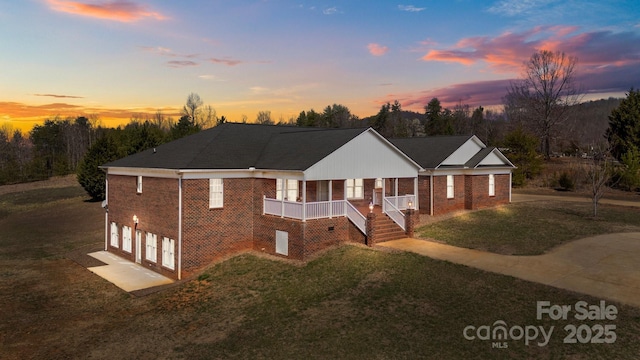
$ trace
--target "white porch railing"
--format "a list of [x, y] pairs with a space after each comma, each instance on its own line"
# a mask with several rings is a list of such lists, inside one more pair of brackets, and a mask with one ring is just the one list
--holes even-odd
[[[346, 200], [337, 200], [335, 201], [312, 202], [306, 203], [306, 213], [304, 219], [316, 219], [342, 216], [346, 216]], [[292, 202], [292, 201], [272, 199], [264, 197], [264, 214], [286, 217], [301, 220], [303, 220], [303, 202]]]
[[412, 194], [408, 194], [410, 195], [384, 197], [384, 199], [387, 200], [399, 210], [405, 210], [409, 208], [409, 202], [413, 203], [412, 204], [411, 208], [415, 208], [416, 204], [416, 196]]
[[346, 206], [346, 214], [349, 219], [363, 234], [367, 235], [366, 226], [366, 217], [357, 210], [352, 204], [345, 200]]
[[[306, 220], [335, 217], [346, 216], [366, 235], [366, 217], [359, 212], [352, 204], [345, 200], [336, 200], [334, 201], [327, 201], [306, 203]], [[283, 201], [275, 199], [271, 199], [264, 197], [264, 214], [303, 220], [303, 203], [299, 202]]]
[[387, 214], [394, 222], [404, 230], [405, 230], [405, 216], [388, 198], [384, 198], [383, 205], [383, 212]]

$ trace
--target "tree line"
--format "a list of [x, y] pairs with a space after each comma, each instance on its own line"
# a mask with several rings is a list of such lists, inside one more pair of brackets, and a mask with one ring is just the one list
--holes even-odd
[[[451, 108], [444, 107], [438, 98], [433, 98], [426, 104], [423, 113], [403, 110], [399, 101], [383, 104], [376, 115], [360, 119], [342, 104], [327, 105], [320, 113], [313, 109], [301, 111], [297, 117], [275, 121], [269, 111], [260, 111], [253, 122], [263, 124], [336, 128], [372, 127], [385, 137], [404, 137], [450, 135], [475, 135], [488, 145], [500, 147], [518, 168], [514, 171], [514, 185], [522, 184], [539, 173], [544, 159], [556, 155], [583, 155], [606, 142], [613, 150], [612, 155], [629, 169], [639, 168], [640, 138], [638, 127], [638, 92], [632, 89], [625, 99], [611, 99], [585, 103], [580, 102], [581, 96], [574, 81], [576, 59], [559, 52], [542, 51], [534, 53], [524, 67], [524, 76], [505, 90], [504, 107], [500, 110], [488, 110], [480, 106], [473, 108], [460, 102]], [[103, 127], [97, 117], [57, 118], [48, 119], [36, 126], [27, 134], [6, 127], [0, 128], [0, 185], [45, 179], [51, 176], [78, 172], [80, 181], [87, 188], [98, 186], [89, 184], [103, 182], [104, 174], [96, 167], [106, 162], [123, 157], [228, 121], [224, 116], [219, 117], [214, 108], [205, 104], [198, 94], [190, 93], [177, 121], [159, 111], [152, 115], [133, 115], [129, 123], [114, 129]], [[633, 173], [619, 176], [631, 185]], [[100, 198], [104, 190], [89, 191], [93, 197]], [[241, 122], [248, 122], [248, 118], [243, 114]], [[637, 134], [630, 137], [624, 133]]]

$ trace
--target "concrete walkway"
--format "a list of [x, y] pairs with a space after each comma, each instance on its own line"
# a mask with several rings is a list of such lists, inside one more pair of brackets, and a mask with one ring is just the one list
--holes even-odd
[[379, 246], [418, 253], [435, 259], [444, 260], [488, 271], [590, 295], [600, 299], [607, 299], [635, 306], [640, 308], [640, 233], [619, 233], [602, 235], [574, 241], [557, 247], [547, 254], [536, 256], [516, 256], [502, 255], [470, 249], [461, 248], [429, 241], [408, 238], [380, 243]]
[[157, 273], [145, 268], [140, 265], [124, 259], [106, 251], [100, 251], [87, 254], [108, 265], [92, 267], [87, 268], [92, 272], [114, 284], [125, 291], [130, 292], [162, 285], [173, 283], [174, 281]]

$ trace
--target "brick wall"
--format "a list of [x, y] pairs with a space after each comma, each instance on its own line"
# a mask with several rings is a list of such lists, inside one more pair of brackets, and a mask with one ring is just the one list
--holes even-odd
[[349, 225], [350, 221], [345, 217], [335, 217], [337, 218], [308, 220], [303, 224], [304, 234], [304, 252], [302, 260], [307, 258], [317, 252], [326, 248], [343, 243], [349, 240]]
[[508, 174], [504, 174], [500, 175], [495, 175], [495, 196], [489, 196], [489, 175], [465, 175], [465, 208], [470, 210], [484, 208], [498, 205], [508, 203], [509, 199], [509, 188], [510, 186]]
[[216, 259], [245, 250], [252, 249], [253, 233], [253, 179], [223, 179], [223, 208], [209, 208], [209, 179], [195, 179], [183, 180], [183, 253], [182, 257], [184, 273], [188, 274], [207, 265]]
[[421, 214], [430, 214], [430, 195], [431, 197], [430, 188], [430, 176], [419, 176], [418, 183], [418, 190], [419, 212]]
[[[178, 199], [179, 185], [177, 179], [171, 179], [143, 177], [141, 194], [136, 193], [137, 176], [108, 175], [108, 189], [109, 223], [116, 222], [119, 230], [119, 248], [112, 247], [109, 238], [108, 245], [108, 251], [134, 262], [136, 253], [135, 230], [142, 231], [141, 255], [142, 265], [171, 278], [177, 279], [178, 227]], [[162, 266], [162, 237], [167, 237], [175, 240], [176, 267], [172, 270]], [[146, 260], [146, 232], [157, 234], [157, 263]], [[122, 229], [124, 225], [132, 227], [132, 252], [130, 253], [122, 250]], [[138, 216], [139, 222], [137, 226], [132, 222], [133, 215]]]
[[434, 203], [434, 215], [439, 215], [459, 210], [463, 210], [465, 207], [465, 175], [454, 175], [454, 198], [450, 199], [447, 198], [447, 176], [433, 176], [434, 187], [433, 191]]

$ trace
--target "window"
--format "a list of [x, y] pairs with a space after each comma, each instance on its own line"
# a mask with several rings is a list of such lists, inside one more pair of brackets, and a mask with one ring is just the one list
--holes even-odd
[[347, 199], [360, 199], [364, 198], [364, 194], [363, 179], [348, 179], [346, 180], [347, 190]]
[[174, 269], [174, 261], [175, 241], [166, 237], [163, 237], [162, 244], [162, 254], [163, 252], [162, 261], [162, 265], [170, 269]]
[[147, 233], [146, 236], [146, 259], [150, 261], [155, 263], [157, 260], [157, 235], [151, 233]]
[[132, 245], [132, 236], [131, 227], [127, 226], [123, 226], [123, 238], [122, 249], [127, 252], [131, 253]]
[[489, 196], [495, 196], [495, 178], [493, 174], [489, 174]]
[[447, 175], [447, 198], [449, 199], [454, 198], [454, 176], [452, 175]]
[[116, 223], [112, 221], [111, 226], [111, 230], [110, 245], [117, 248], [119, 246], [118, 231], [118, 227]]
[[292, 179], [276, 179], [276, 199], [282, 200], [283, 192], [283, 181], [284, 183], [284, 192], [285, 196], [284, 200], [293, 201], [297, 201], [298, 195], [298, 180]]
[[381, 178], [377, 178], [375, 181], [375, 188], [377, 189], [381, 189], [383, 186], [383, 179]]
[[209, 179], [209, 188], [210, 192], [209, 207], [212, 208], [223, 208], [223, 179]]
[[137, 176], [137, 187], [136, 189], [137, 193], [142, 193], [142, 176]]

